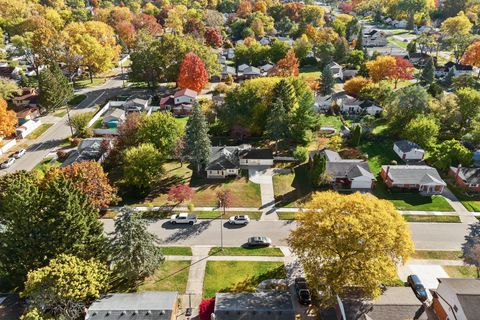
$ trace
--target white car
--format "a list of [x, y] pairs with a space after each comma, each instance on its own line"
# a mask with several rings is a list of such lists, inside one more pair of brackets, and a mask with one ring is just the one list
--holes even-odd
[[248, 215], [236, 215], [238, 216], [233, 216], [229, 218], [229, 224], [242, 225], [247, 225], [250, 221], [250, 219]]
[[193, 215], [190, 215], [186, 213], [178, 213], [180, 214], [175, 214], [170, 217], [170, 222], [173, 224], [188, 224], [192, 225], [197, 222], [197, 216]]
[[17, 159], [21, 158], [26, 152], [26, 149], [21, 149], [19, 150], [13, 154], [13, 158], [14, 157]]
[[8, 168], [15, 162], [15, 158], [14, 157], [10, 157], [12, 158], [9, 158], [4, 162], [1, 164], [1, 168], [4, 169]]

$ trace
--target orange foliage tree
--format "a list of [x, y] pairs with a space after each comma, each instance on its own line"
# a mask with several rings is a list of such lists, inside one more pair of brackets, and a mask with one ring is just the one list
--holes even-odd
[[107, 175], [100, 164], [94, 161], [84, 161], [71, 164], [71, 165], [60, 168], [53, 168], [47, 172], [46, 179], [52, 179], [59, 175], [61, 175], [72, 182], [75, 187], [86, 194], [94, 206], [100, 209], [105, 209], [112, 203], [116, 202], [118, 198], [116, 194], [116, 188], [110, 185]]
[[403, 58], [399, 57], [395, 57], [396, 63], [395, 62], [395, 67], [391, 76], [390, 75], [390, 79], [394, 81], [395, 87], [396, 90], [398, 82], [400, 80], [409, 80], [413, 79], [414, 68], [413, 64], [409, 61]]
[[[478, 67], [480, 67], [480, 41], [476, 41], [469, 46], [464, 54], [464, 55], [461, 61], [463, 64], [470, 65]], [[480, 69], [479, 71], [479, 78], [480, 76]]]
[[209, 76], [207, 70], [203, 61], [197, 55], [190, 51], [184, 58], [182, 63], [180, 67], [179, 75], [177, 81], [177, 86], [183, 89], [187, 88], [200, 92], [205, 86], [208, 82]]
[[395, 88], [397, 88], [398, 80], [403, 79], [407, 80], [413, 78], [414, 67], [409, 61], [400, 57], [386, 56], [378, 56], [375, 60], [367, 62], [367, 67], [371, 78], [374, 82], [378, 82], [382, 80], [393, 80], [395, 84]]
[[273, 70], [272, 74], [276, 76], [287, 77], [291, 76], [295, 76], [295, 77], [299, 75], [299, 64], [298, 60], [295, 55], [294, 51], [291, 48], [286, 55], [285, 58], [279, 60], [277, 64]]
[[252, 13], [253, 7], [252, 3], [249, 1], [245, 0], [240, 2], [236, 13], [238, 17], [242, 18], [246, 18]]
[[1, 97], [0, 98], [0, 137], [7, 136], [11, 135], [11, 134], [15, 133], [16, 126], [17, 122], [17, 118], [15, 112], [8, 110], [7, 109], [7, 104], [5, 100]]
[[345, 92], [349, 95], [356, 97], [358, 96], [362, 88], [371, 83], [371, 80], [361, 76], [357, 76], [345, 82], [344, 87]]

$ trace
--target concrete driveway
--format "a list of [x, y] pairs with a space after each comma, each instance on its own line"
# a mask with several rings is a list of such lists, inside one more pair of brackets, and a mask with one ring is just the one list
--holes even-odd
[[438, 287], [438, 283], [437, 278], [449, 278], [448, 274], [445, 271], [440, 265], [412, 264], [408, 264], [398, 268], [398, 275], [402, 281], [406, 281], [409, 274], [415, 274], [419, 277], [426, 289], [435, 289]]

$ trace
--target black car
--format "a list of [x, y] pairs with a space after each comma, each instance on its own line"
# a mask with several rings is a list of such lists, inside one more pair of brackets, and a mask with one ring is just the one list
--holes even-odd
[[412, 289], [416, 297], [422, 302], [426, 301], [428, 299], [428, 295], [427, 292], [420, 279], [417, 275], [409, 275], [407, 278], [407, 282], [408, 284]]
[[251, 248], [258, 247], [268, 247], [270, 246], [272, 242], [270, 238], [266, 237], [250, 237], [247, 242], [247, 246]]
[[306, 282], [305, 278], [301, 277], [295, 279], [294, 284], [295, 282], [295, 290], [298, 300], [300, 304], [307, 305], [311, 304], [311, 295]]

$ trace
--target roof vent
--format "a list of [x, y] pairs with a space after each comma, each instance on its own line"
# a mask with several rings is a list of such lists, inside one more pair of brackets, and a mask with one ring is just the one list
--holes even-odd
[[151, 315], [152, 313], [152, 311], [148, 310], [145, 315]]
[[163, 311], [162, 309], [159, 314], [162, 315], [166, 314], [165, 313], [164, 309]]
[[108, 311], [106, 314], [106, 316], [110, 316], [111, 315], [111, 311]]
[[135, 315], [139, 314], [138, 313], [137, 309], [136, 311], [135, 309], [132, 314]]
[[120, 315], [122, 315], [120, 316], [126, 315], [127, 312], [125, 310], [123, 311], [122, 311]]

